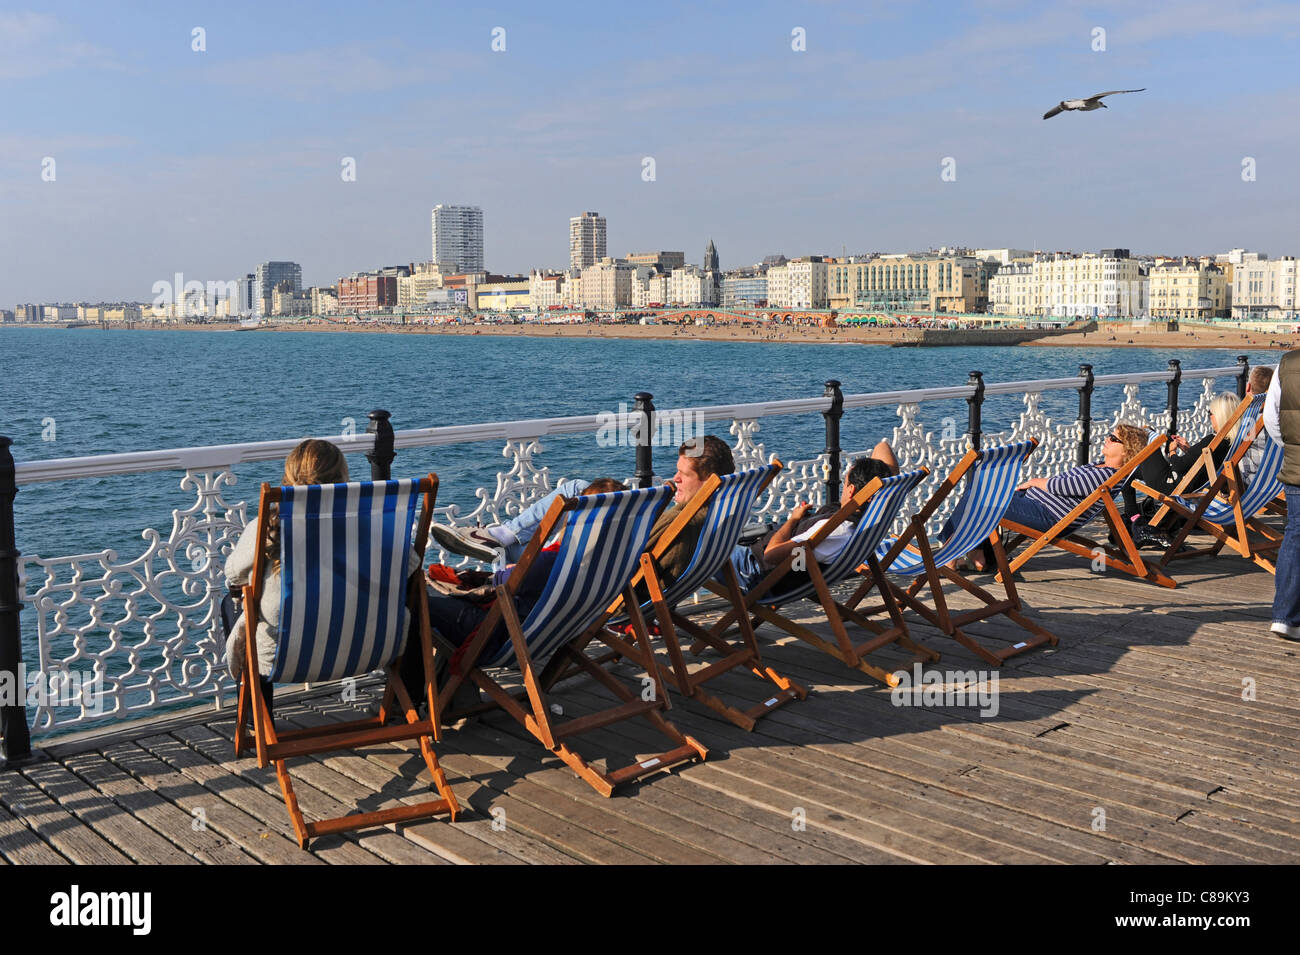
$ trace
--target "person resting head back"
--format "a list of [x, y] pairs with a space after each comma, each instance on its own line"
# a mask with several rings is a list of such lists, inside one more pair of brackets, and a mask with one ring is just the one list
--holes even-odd
[[595, 480], [582, 489], [581, 494], [585, 495], [603, 493], [619, 492], [628, 490], [627, 486], [620, 482], [612, 478], [604, 477]]

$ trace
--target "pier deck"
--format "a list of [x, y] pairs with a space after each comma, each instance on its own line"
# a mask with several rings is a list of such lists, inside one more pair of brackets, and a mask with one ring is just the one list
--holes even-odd
[[[1030, 563], [1020, 590], [1033, 616], [1062, 638], [1058, 649], [1024, 654], [1001, 668], [997, 717], [981, 718], [977, 707], [895, 707], [888, 690], [790, 638], [764, 644], [768, 663], [814, 690], [808, 701], [787, 705], [744, 734], [702, 707], [676, 698], [669, 718], [709, 747], [710, 758], [603, 799], [499, 714], [446, 732], [439, 755], [466, 812], [456, 824], [438, 821], [322, 838], [303, 853], [294, 842], [272, 770], [232, 756], [232, 711], [206, 707], [49, 744], [38, 762], [0, 773], [0, 859], [8, 863], [929, 863], [1300, 863], [1300, 647], [1267, 632], [1274, 578], [1233, 556], [1180, 562], [1178, 590], [1170, 591], [1117, 575], [1090, 575], [1079, 561], [1050, 557]], [[308, 818], [428, 796], [428, 779], [417, 753], [394, 745], [293, 763], [301, 803]], [[320, 691], [277, 703], [277, 719], [302, 725], [356, 714], [352, 705]], [[627, 723], [591, 735], [588, 745], [626, 757], [662, 742]], [[981, 670], [985, 665], [952, 641], [917, 623], [915, 635], [944, 653], [937, 670]], [[556, 696], [567, 711], [582, 709], [590, 684], [577, 679]], [[759, 682], [737, 673], [718, 686], [758, 699]], [[971, 632], [1017, 636], [992, 621]], [[802, 603], [796, 617], [820, 620], [815, 607]], [[909, 663], [901, 652], [880, 658], [901, 668]], [[1254, 701], [1243, 700], [1244, 681], [1253, 681]]]

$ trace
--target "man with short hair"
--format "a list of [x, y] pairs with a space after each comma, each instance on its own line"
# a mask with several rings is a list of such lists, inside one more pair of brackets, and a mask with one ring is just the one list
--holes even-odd
[[1275, 594], [1273, 603], [1271, 631], [1289, 640], [1300, 641], [1300, 351], [1292, 350], [1283, 357], [1268, 388], [1263, 414], [1266, 429], [1271, 438], [1283, 446], [1284, 456], [1280, 477], [1284, 487], [1287, 509], [1285, 532], [1277, 555], [1275, 573]]
[[[578, 481], [561, 482], [555, 491], [536, 502], [515, 518], [504, 523], [480, 528], [455, 528], [436, 524], [433, 529], [434, 539], [447, 550], [499, 564], [503, 550], [506, 563], [516, 561], [527, 543], [535, 533], [554, 499], [560, 495], [573, 496], [581, 485]], [[666, 482], [675, 486], [674, 502], [660, 514], [652, 529], [648, 546], [653, 545], [710, 476], [732, 474], [735, 469], [733, 454], [725, 441], [712, 434], [686, 439], [679, 447], [675, 475]], [[674, 581], [688, 566], [707, 512], [701, 508], [658, 561], [661, 578], [666, 586]]]
[[[1254, 440], [1240, 461], [1238, 467], [1238, 472], [1243, 484], [1243, 489], [1247, 487], [1262, 462], [1265, 451], [1271, 440], [1268, 431], [1264, 429]], [[1255, 366], [1247, 379], [1246, 396], [1267, 395], [1274, 376], [1274, 368], [1269, 366]]]

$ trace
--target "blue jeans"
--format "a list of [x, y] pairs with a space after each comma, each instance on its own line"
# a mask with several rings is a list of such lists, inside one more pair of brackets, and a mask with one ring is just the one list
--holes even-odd
[[[1003, 517], [1016, 523], [1042, 531], [1050, 529], [1057, 521], [1041, 503], [1027, 497], [1026, 491], [1017, 490], [1013, 495]], [[964, 496], [947, 520], [940, 533], [941, 540], [945, 542], [951, 538], [964, 513], [967, 497]], [[986, 568], [995, 564], [995, 556], [990, 545], [985, 541], [982, 546]]]
[[[771, 569], [765, 566], [762, 560], [755, 556], [751, 548], [741, 545], [736, 545], [731, 554], [730, 560], [738, 578], [742, 591], [747, 592], [759, 583]], [[714, 578], [723, 583], [722, 571]]]
[[1287, 507], [1287, 514], [1284, 536], [1276, 559], [1275, 592], [1272, 611], [1272, 621], [1285, 623], [1290, 626], [1300, 626], [1300, 486], [1285, 484], [1284, 489]]
[[558, 497], [577, 497], [588, 484], [575, 479], [561, 481], [554, 491], [541, 498], [525, 509], [516, 517], [503, 522], [501, 526], [516, 537], [516, 542], [505, 547], [506, 563], [516, 563], [522, 555], [528, 543], [536, 532], [554, 500]]

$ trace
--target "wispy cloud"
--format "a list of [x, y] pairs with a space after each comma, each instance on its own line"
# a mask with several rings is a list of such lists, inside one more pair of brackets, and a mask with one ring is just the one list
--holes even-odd
[[108, 50], [77, 37], [74, 30], [50, 15], [32, 11], [0, 13], [0, 81], [27, 79], [51, 74], [59, 71], [77, 69], [120, 69], [121, 65]]

